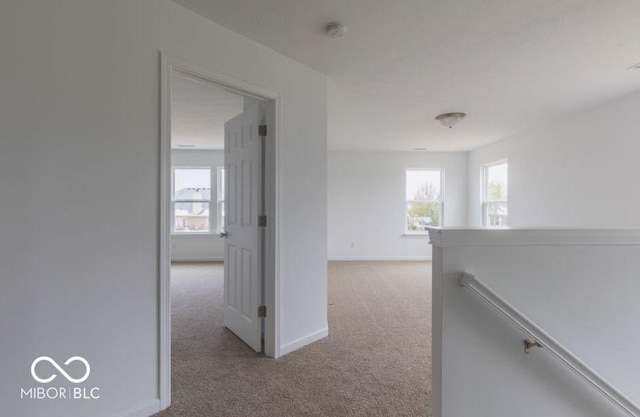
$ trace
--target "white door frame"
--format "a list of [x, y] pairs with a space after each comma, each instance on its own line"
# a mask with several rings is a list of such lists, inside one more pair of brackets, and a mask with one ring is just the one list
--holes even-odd
[[242, 95], [256, 98], [266, 101], [266, 120], [268, 128], [265, 156], [265, 213], [268, 219], [265, 234], [265, 274], [264, 287], [267, 316], [265, 320], [265, 354], [270, 357], [278, 358], [280, 349], [279, 324], [279, 264], [278, 260], [280, 236], [279, 225], [280, 204], [278, 190], [280, 190], [280, 128], [281, 100], [278, 94], [253, 85], [238, 79], [168, 57], [161, 52], [161, 66], [160, 169], [160, 219], [159, 252], [159, 396], [161, 409], [167, 408], [171, 403], [171, 345], [170, 240], [171, 152], [171, 74], [175, 72], [206, 82], [212, 83]]

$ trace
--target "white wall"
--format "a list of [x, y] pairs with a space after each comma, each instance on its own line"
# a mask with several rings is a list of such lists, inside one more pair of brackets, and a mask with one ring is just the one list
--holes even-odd
[[523, 342], [527, 336], [458, 282], [462, 272], [472, 273], [635, 402], [640, 404], [640, 362], [638, 358], [640, 305], [637, 301], [640, 285], [637, 275], [640, 265], [640, 230], [535, 230], [445, 230], [434, 232], [433, 305], [433, 417], [533, 415], [571, 417], [627, 416], [552, 356], [546, 349], [535, 349], [525, 356]]
[[431, 252], [427, 236], [405, 236], [405, 212], [406, 168], [443, 168], [445, 173], [444, 226], [460, 226], [466, 224], [467, 192], [467, 153], [387, 152], [353, 152], [331, 151], [329, 155], [329, 259], [381, 260], [388, 259], [401, 260], [430, 259]]
[[260, 105], [258, 104], [263, 103], [259, 100], [251, 97], [244, 96], [243, 99], [243, 109], [246, 110], [251, 107], [255, 105]]
[[208, 150], [172, 150], [171, 155], [173, 167], [207, 167], [211, 169], [211, 199], [210, 211], [211, 233], [203, 234], [171, 234], [171, 261], [223, 261], [224, 253], [223, 241], [217, 234], [217, 206], [216, 202], [217, 192], [217, 167], [224, 165], [224, 151]]
[[[207, 20], [167, 0], [62, 1], [35, 0], [3, 3], [0, 7], [0, 174], [0, 271], [0, 401], [3, 415], [36, 417], [123, 416], [138, 410], [146, 416], [158, 408], [158, 286], [160, 50], [171, 56], [280, 94], [281, 99], [278, 201], [280, 207], [277, 263], [280, 271], [280, 346], [299, 346], [327, 333], [327, 260], [326, 77]], [[61, 362], [74, 355], [86, 356], [92, 368], [88, 384], [102, 387], [100, 401], [28, 401], [19, 399], [19, 387], [36, 385], [28, 372], [33, 359], [46, 354]]]
[[640, 227], [640, 195], [636, 191], [636, 174], [640, 149], [640, 91], [636, 93], [531, 129], [513, 137], [469, 153], [469, 226], [481, 226], [480, 173], [482, 164], [505, 158], [509, 159], [509, 223], [513, 226], [563, 226], [619, 228]]
[[[639, 289], [634, 274], [640, 266], [637, 261], [640, 250], [637, 231], [591, 232], [592, 239], [567, 240], [558, 229], [547, 234], [548, 246], [541, 241], [526, 245], [512, 239], [527, 231], [492, 231], [512, 238], [474, 241], [473, 234], [456, 240], [462, 244], [452, 244], [452, 231], [443, 231], [443, 239], [449, 242], [435, 251], [434, 274], [434, 417], [498, 413], [574, 416], [624, 415], [543, 352], [536, 350], [526, 358], [522, 353], [521, 335], [484, 305], [463, 291], [456, 280], [462, 270], [474, 273], [639, 404], [637, 350], [626, 346], [639, 344], [635, 322], [627, 318], [640, 316], [635, 299]], [[481, 226], [481, 166], [505, 158], [509, 163], [509, 225], [517, 227], [570, 227], [632, 229], [640, 227], [640, 196], [635, 190], [637, 160], [640, 153], [640, 91], [626, 96], [529, 129], [509, 138], [469, 153], [469, 226]], [[494, 246], [498, 240], [505, 246]], [[564, 234], [575, 235], [579, 230]]]

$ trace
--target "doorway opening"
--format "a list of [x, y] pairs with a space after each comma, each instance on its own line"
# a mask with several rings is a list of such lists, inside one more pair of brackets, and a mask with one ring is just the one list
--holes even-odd
[[[260, 353], [277, 358], [277, 318], [275, 245], [276, 237], [276, 122], [277, 96], [236, 81], [162, 56], [162, 80], [160, 274], [160, 364], [159, 383], [161, 406], [166, 409], [171, 403], [171, 364], [177, 367], [186, 366], [191, 355], [236, 349], [243, 355]], [[177, 338], [190, 344], [181, 343], [172, 357], [172, 342]]]

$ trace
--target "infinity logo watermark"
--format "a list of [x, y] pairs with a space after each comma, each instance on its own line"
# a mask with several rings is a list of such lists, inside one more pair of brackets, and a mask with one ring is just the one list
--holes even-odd
[[[58, 377], [59, 374], [72, 384], [80, 384], [86, 381], [90, 377], [91, 369], [89, 362], [84, 358], [80, 356], [72, 356], [64, 362], [64, 366], [68, 366], [75, 362], [80, 362], [84, 367], [84, 374], [78, 378], [73, 377], [68, 373], [53, 359], [47, 356], [40, 356], [33, 361], [30, 368], [33, 379], [41, 384], [48, 384]], [[60, 386], [56, 387], [52, 386], [47, 387], [39, 386], [20, 389], [20, 399], [50, 400], [95, 400], [100, 398], [100, 388], [96, 387], [81, 387], [77, 386], [69, 387]], [[42, 376], [43, 367], [39, 366], [40, 374], [36, 373], [36, 367], [43, 362], [47, 362], [57, 371], [49, 374], [44, 379]]]
[[43, 361], [49, 362], [52, 365], [69, 381], [75, 384], [83, 383], [90, 375], [90, 366], [87, 360], [79, 356], [74, 356], [68, 359], [64, 363], [65, 367], [71, 363], [77, 361], [81, 362], [85, 367], [85, 373], [82, 377], [77, 379], [72, 377], [51, 358], [47, 356], [41, 356], [34, 360], [31, 366], [31, 373], [33, 378], [40, 383], [48, 383], [54, 380], [58, 376], [55, 373], [48, 378], [41, 378], [36, 374], [35, 369], [38, 364]]

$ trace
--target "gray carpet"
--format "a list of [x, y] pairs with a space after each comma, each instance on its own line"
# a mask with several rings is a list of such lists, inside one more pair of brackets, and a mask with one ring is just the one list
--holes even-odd
[[431, 284], [430, 263], [418, 262], [337, 262], [329, 264], [329, 337], [276, 360], [257, 355], [222, 325], [222, 300], [223, 270], [221, 264], [175, 264], [172, 268], [172, 406], [156, 417], [183, 416], [187, 417], [232, 416], [242, 417], [367, 416], [430, 416], [431, 370]]

